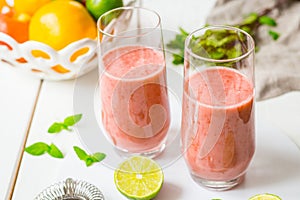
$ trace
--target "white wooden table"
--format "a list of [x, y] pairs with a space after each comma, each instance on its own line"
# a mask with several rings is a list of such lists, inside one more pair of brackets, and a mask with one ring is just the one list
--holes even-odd
[[[76, 80], [64, 81], [59, 82], [43, 81], [31, 76], [25, 75], [21, 72], [0, 62], [0, 114], [1, 135], [0, 144], [1, 159], [0, 166], [0, 199], [28, 200], [33, 198], [44, 189], [54, 183], [70, 177], [84, 180], [93, 184], [100, 188], [108, 200], [125, 199], [116, 189], [113, 182], [113, 170], [101, 164], [94, 165], [88, 168], [76, 156], [73, 150], [74, 145], [85, 147], [75, 131], [71, 132], [65, 131], [57, 135], [51, 135], [47, 133], [47, 129], [53, 122], [62, 120], [67, 116], [74, 114], [73, 93]], [[170, 199], [210, 199], [219, 197], [225, 200], [248, 199], [250, 194], [269, 192], [276, 193], [289, 200], [299, 199], [300, 191], [294, 189], [294, 183], [300, 183], [300, 169], [296, 170], [292, 166], [299, 166], [300, 152], [296, 145], [300, 146], [300, 92], [292, 92], [276, 98], [257, 103], [257, 126], [258, 140], [260, 148], [259, 156], [264, 155], [264, 147], [278, 150], [277, 156], [282, 152], [282, 157], [274, 157], [270, 156], [270, 168], [274, 169], [274, 165], [278, 165], [280, 169], [290, 169], [289, 179], [285, 176], [279, 177], [277, 173], [269, 176], [267, 172], [260, 172], [258, 164], [264, 163], [258, 158], [253, 163], [249, 170], [249, 181], [243, 184], [234, 190], [226, 192], [215, 192], [207, 191], [197, 185], [192, 181], [182, 158], [177, 160], [171, 165], [164, 168], [165, 178], [165, 183], [157, 199], [165, 200]], [[177, 30], [179, 25], [190, 31], [200, 27], [204, 24], [205, 18], [215, 1], [173, 0], [144, 0], [144, 7], [156, 10], [162, 16], [162, 25], [164, 29]], [[54, 159], [47, 155], [35, 157], [23, 152], [24, 147], [39, 141], [48, 143], [52, 142], [59, 146], [65, 155], [65, 159]], [[95, 78], [96, 70], [80, 78], [84, 82]], [[285, 156], [292, 158], [292, 162], [276, 160], [284, 157], [285, 153], [294, 154]], [[273, 184], [272, 177], [277, 177], [278, 184]], [[261, 181], [265, 175], [269, 181]], [[261, 173], [261, 177], [254, 177]], [[87, 125], [82, 123], [77, 126]], [[275, 149], [273, 145], [277, 145]]]

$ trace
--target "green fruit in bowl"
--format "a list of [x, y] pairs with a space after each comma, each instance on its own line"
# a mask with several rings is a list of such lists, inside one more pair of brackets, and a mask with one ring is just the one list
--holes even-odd
[[86, 0], [86, 7], [89, 12], [93, 17], [96, 20], [103, 14], [106, 12], [115, 8], [122, 7], [123, 5], [123, 0]]

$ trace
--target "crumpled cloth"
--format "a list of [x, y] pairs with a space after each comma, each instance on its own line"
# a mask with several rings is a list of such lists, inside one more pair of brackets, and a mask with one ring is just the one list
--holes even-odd
[[[257, 43], [259, 50], [256, 54], [255, 71], [255, 76], [256, 98], [258, 101], [267, 99], [278, 96], [291, 91], [300, 90], [300, 1], [295, 0], [285, 5], [283, 9], [277, 9], [273, 10], [268, 15], [276, 19], [277, 25], [276, 27], [261, 26], [259, 29], [259, 36]], [[244, 16], [252, 12], [260, 13], [265, 9], [273, 6], [277, 2], [274, 0], [218, 0], [207, 19], [207, 23], [211, 25], [222, 24], [231, 25], [236, 24], [242, 21]], [[279, 39], [275, 42], [268, 34], [269, 28], [281, 34], [280, 35]]]

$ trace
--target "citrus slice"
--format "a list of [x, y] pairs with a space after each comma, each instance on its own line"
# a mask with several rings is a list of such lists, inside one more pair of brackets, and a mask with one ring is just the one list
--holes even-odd
[[254, 196], [248, 199], [251, 200], [280, 200], [282, 199], [278, 196], [273, 194], [266, 193], [264, 194], [259, 194]]
[[154, 198], [159, 192], [162, 186], [164, 178], [162, 170], [158, 164], [150, 158], [139, 156], [134, 156], [129, 158], [120, 164], [119, 168], [115, 171], [114, 175], [114, 179], [117, 189], [125, 196], [130, 199], [141, 200], [149, 200]]

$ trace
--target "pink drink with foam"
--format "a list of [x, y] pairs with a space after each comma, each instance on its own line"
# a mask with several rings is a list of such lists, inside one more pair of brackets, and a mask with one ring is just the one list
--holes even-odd
[[184, 90], [183, 101], [182, 141], [183, 150], [186, 162], [193, 176], [206, 180], [210, 180], [221, 181], [234, 179], [244, 174], [253, 156], [255, 149], [254, 105], [254, 89], [252, 83], [243, 75], [233, 69], [222, 67], [208, 68], [201, 72], [197, 72], [189, 77], [186, 81]]
[[154, 151], [162, 146], [165, 141], [170, 122], [170, 115], [166, 82], [166, 78], [165, 61], [163, 53], [154, 49], [141, 46], [128, 46], [112, 50], [102, 57], [105, 70], [101, 75], [100, 86], [102, 109], [102, 121], [105, 131], [115, 146], [121, 150], [136, 153], [140, 153]]

